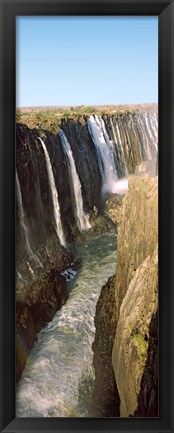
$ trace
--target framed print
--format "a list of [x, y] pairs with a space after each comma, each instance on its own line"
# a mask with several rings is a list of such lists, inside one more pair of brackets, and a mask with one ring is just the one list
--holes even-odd
[[92, 2], [30, 1], [22, 2], [1, 0], [1, 23], [2, 33], [1, 56], [1, 101], [1, 303], [1, 432], [88, 432], [117, 431], [130, 432], [173, 432], [173, 342], [172, 338], [173, 324], [173, 171], [173, 41], [174, 7], [173, 0]]

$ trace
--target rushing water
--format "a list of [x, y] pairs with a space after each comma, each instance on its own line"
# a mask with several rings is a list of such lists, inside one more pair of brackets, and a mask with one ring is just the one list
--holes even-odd
[[78, 254], [82, 259], [82, 267], [71, 284], [69, 297], [66, 303], [55, 315], [53, 319], [38, 335], [38, 340], [30, 354], [26, 367], [17, 386], [17, 402], [16, 411], [18, 417], [69, 417], [73, 416], [84, 417], [89, 416], [89, 404], [93, 387], [94, 375], [92, 363], [93, 358], [92, 345], [95, 334], [94, 320], [96, 304], [101, 290], [102, 285], [106, 283], [109, 277], [115, 273], [116, 269], [116, 235], [115, 230], [107, 233], [91, 237], [87, 235], [85, 243], [78, 247]]
[[81, 185], [79, 177], [77, 172], [75, 163], [72, 151], [69, 143], [65, 135], [64, 131], [60, 128], [59, 133], [62, 144], [68, 164], [69, 173], [71, 180], [71, 187], [73, 192], [74, 198], [75, 211], [77, 223], [79, 230], [85, 230], [91, 227], [90, 225], [88, 216], [84, 213], [83, 206], [83, 201], [81, 189]]
[[43, 141], [40, 137], [38, 137], [42, 145], [45, 154], [47, 170], [48, 174], [49, 182], [51, 193], [53, 205], [54, 214], [55, 222], [55, 227], [57, 235], [60, 240], [60, 243], [64, 246], [66, 246], [65, 237], [63, 231], [62, 222], [61, 224], [60, 208], [58, 199], [58, 195], [55, 183], [54, 178], [53, 172], [49, 155], [46, 147], [44, 142]]
[[113, 153], [113, 146], [107, 134], [104, 122], [101, 116], [96, 115], [94, 116], [91, 115], [87, 121], [88, 127], [90, 134], [95, 146], [98, 158], [98, 162], [100, 171], [102, 178], [102, 188], [104, 192], [115, 192], [115, 186], [118, 178], [115, 165]]
[[16, 170], [16, 178], [17, 196], [19, 209], [20, 219], [20, 223], [23, 230], [25, 239], [26, 247], [26, 248], [28, 252], [29, 256], [33, 257], [34, 255], [34, 254], [31, 248], [28, 235], [28, 229], [25, 220], [25, 215], [22, 201], [22, 197], [19, 180], [18, 175]]
[[[41, 267], [42, 267], [42, 264], [36, 254], [35, 255], [31, 247], [29, 239], [27, 223], [26, 222], [26, 218], [23, 206], [22, 196], [21, 191], [20, 184], [17, 171], [16, 172], [16, 184], [17, 198], [18, 202], [19, 210], [20, 223], [24, 234], [26, 250], [30, 258], [34, 259], [35, 263]], [[29, 269], [32, 275], [34, 275], [34, 272], [29, 263], [28, 261], [27, 264], [29, 264]]]
[[117, 147], [119, 147], [121, 148], [121, 152], [124, 166], [124, 172], [127, 177], [128, 175], [128, 171], [127, 166], [126, 159], [122, 143], [122, 141], [119, 128], [118, 121], [116, 124], [116, 129], [115, 129], [113, 124], [112, 117], [111, 117], [110, 121], [113, 134], [114, 138], [114, 142], [116, 143]]

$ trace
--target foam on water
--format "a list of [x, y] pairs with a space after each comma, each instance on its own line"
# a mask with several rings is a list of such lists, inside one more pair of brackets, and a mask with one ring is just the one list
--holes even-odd
[[86, 243], [79, 246], [78, 253], [82, 260], [82, 266], [72, 283], [72, 287], [67, 302], [56, 314], [53, 319], [38, 335], [38, 341], [31, 352], [25, 369], [17, 386], [17, 417], [59, 417], [78, 416], [83, 417], [88, 416], [89, 404], [93, 386], [94, 374], [92, 363], [93, 359], [92, 344], [95, 334], [94, 318], [96, 305], [102, 285], [106, 283], [109, 277], [115, 273], [116, 267], [116, 233], [113, 231], [97, 236], [91, 237], [87, 237]]

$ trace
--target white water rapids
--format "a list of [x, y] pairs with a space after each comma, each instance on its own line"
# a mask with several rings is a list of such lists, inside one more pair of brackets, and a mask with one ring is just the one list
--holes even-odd
[[17, 399], [16, 412], [18, 417], [69, 417], [73, 416], [84, 417], [89, 416], [89, 404], [93, 387], [94, 375], [92, 364], [93, 357], [92, 346], [95, 334], [94, 320], [96, 304], [100, 294], [101, 288], [107, 281], [109, 277], [115, 273], [116, 269], [116, 234], [114, 230], [97, 236], [90, 237], [88, 234], [85, 243], [78, 247], [78, 254], [82, 259], [82, 266], [72, 283], [69, 297], [66, 303], [55, 315], [53, 319], [38, 335], [38, 340], [31, 352], [21, 378], [17, 386], [17, 390], [16, 395]]

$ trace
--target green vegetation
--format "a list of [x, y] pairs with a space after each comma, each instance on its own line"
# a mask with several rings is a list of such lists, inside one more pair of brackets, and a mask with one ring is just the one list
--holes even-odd
[[134, 337], [135, 346], [136, 344], [137, 352], [139, 357], [144, 357], [144, 354], [145, 356], [147, 351], [148, 345], [148, 341], [146, 341], [144, 337], [141, 333], [142, 332], [138, 332], [134, 335], [133, 339]]
[[143, 358], [146, 354], [148, 346], [148, 339], [147, 337], [149, 333], [148, 326], [146, 325], [143, 326], [143, 329], [138, 329], [137, 324], [136, 322], [130, 322], [128, 326], [128, 329], [130, 333], [131, 338], [133, 338], [134, 345], [136, 346], [137, 352], [139, 358]]
[[141, 105], [129, 105], [125, 106], [107, 105], [100, 106], [95, 105], [87, 106], [83, 105], [79, 106], [59, 107], [29, 107], [25, 108], [17, 109], [16, 114], [16, 121], [23, 124], [27, 125], [30, 129], [36, 128], [40, 128], [48, 130], [53, 133], [57, 134], [58, 129], [63, 119], [67, 120], [78, 121], [83, 124], [85, 123], [85, 117], [94, 114], [105, 115], [109, 114], [110, 116], [115, 115], [121, 116], [124, 114], [136, 112], [154, 111], [157, 110], [157, 104], [143, 104]]
[[68, 417], [72, 418], [73, 417], [80, 417], [80, 413], [75, 409], [73, 409], [73, 408], [69, 410]]

